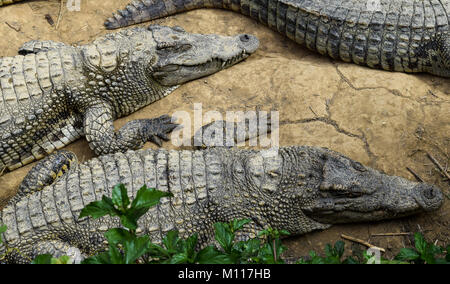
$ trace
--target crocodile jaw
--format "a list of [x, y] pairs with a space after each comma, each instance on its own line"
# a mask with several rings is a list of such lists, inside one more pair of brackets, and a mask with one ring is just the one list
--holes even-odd
[[243, 34], [231, 37], [227, 36], [194, 34], [187, 33], [182, 29], [178, 27], [172, 28], [157, 26], [151, 26], [153, 37], [157, 45], [156, 49], [157, 61], [151, 68], [152, 77], [160, 84], [166, 86], [172, 86], [176, 85], [215, 73], [231, 66], [245, 59], [257, 49], [259, 45], [257, 38], [251, 35]]

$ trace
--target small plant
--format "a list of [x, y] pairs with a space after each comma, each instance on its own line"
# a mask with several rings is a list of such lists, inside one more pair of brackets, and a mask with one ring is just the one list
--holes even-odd
[[155, 260], [150, 263], [173, 264], [187, 264], [191, 263], [208, 264], [230, 263], [229, 258], [212, 246], [208, 246], [197, 252], [196, 249], [198, 239], [197, 234], [190, 236], [186, 240], [179, 238], [178, 231], [170, 231], [162, 241], [162, 246], [155, 244], [150, 244], [149, 257], [150, 255]]
[[[398, 255], [393, 259], [395, 260], [418, 264], [450, 264], [450, 244], [445, 248], [435, 245], [426, 241], [421, 233], [415, 233], [415, 248], [402, 248]], [[446, 255], [443, 257], [439, 257], [439, 255]]]
[[315, 251], [310, 251], [309, 255], [309, 259], [302, 258], [296, 263], [303, 264], [357, 264], [361, 262], [350, 256], [344, 259], [342, 259], [345, 249], [345, 243], [342, 241], [337, 241], [332, 248], [331, 244], [326, 244], [325, 249], [325, 257], [318, 256]]
[[115, 264], [128, 264], [135, 263], [145, 254], [150, 251], [151, 243], [149, 237], [145, 236], [140, 237], [136, 235], [137, 223], [138, 219], [146, 213], [149, 208], [158, 204], [161, 198], [171, 196], [170, 193], [160, 191], [143, 186], [137, 193], [135, 198], [131, 203], [127, 194], [127, 190], [123, 184], [120, 184], [115, 186], [112, 192], [112, 197], [103, 196], [101, 201], [93, 201], [80, 211], [80, 218], [90, 216], [95, 219], [108, 215], [119, 217], [121, 223], [124, 228], [115, 228], [108, 230], [105, 234], [109, 247], [107, 251], [86, 259], [82, 262], [88, 264], [104, 264], [108, 263]]
[[[437, 246], [426, 241], [421, 233], [415, 233], [415, 248], [402, 248], [398, 254], [391, 260], [382, 258], [380, 260], [380, 264], [450, 264], [450, 244], [445, 248]], [[363, 252], [362, 259], [356, 259], [352, 256], [342, 259], [344, 252], [345, 244], [341, 241], [337, 241], [333, 247], [329, 244], [326, 245], [325, 250], [325, 257], [319, 256], [313, 250], [309, 254], [309, 258], [302, 258], [296, 263], [303, 264], [362, 264], [373, 263], [373, 256]], [[443, 257], [439, 257], [439, 255], [443, 255]]]
[[122, 185], [117, 185], [113, 190], [111, 199], [103, 195], [102, 201], [96, 201], [89, 204], [81, 211], [80, 217], [90, 216], [94, 218], [98, 218], [107, 215], [119, 217], [124, 228], [114, 228], [107, 231], [104, 236], [108, 241], [108, 250], [86, 259], [81, 263], [90, 264], [104, 264], [108, 263], [115, 264], [143, 263], [184, 264], [190, 263], [209, 264], [258, 263], [283, 263], [279, 255], [287, 249], [280, 242], [279, 237], [288, 232], [268, 229], [260, 233], [260, 236], [266, 236], [269, 242], [264, 242], [260, 239], [236, 242], [236, 234], [251, 220], [245, 219], [232, 221], [228, 223], [214, 223], [215, 237], [221, 248], [220, 250], [213, 246], [208, 246], [198, 251], [198, 235], [194, 234], [185, 239], [179, 237], [179, 231], [169, 231], [162, 241], [162, 245], [152, 243], [148, 236], [136, 236], [137, 220], [146, 213], [149, 208], [157, 204], [161, 198], [170, 196], [170, 194], [145, 187], [139, 190], [134, 201], [130, 202], [126, 188]]

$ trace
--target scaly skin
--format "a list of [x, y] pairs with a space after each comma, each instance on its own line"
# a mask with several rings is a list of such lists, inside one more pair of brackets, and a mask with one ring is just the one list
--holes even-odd
[[117, 218], [105, 217], [95, 220], [88, 218], [78, 219], [80, 212], [85, 205], [106, 195], [110, 196], [112, 187], [120, 182], [125, 184], [132, 197], [142, 185], [173, 193], [173, 197], [162, 199], [159, 205], [151, 209], [140, 219], [138, 232], [148, 234], [153, 242], [158, 243], [169, 230], [178, 229], [182, 238], [198, 232], [200, 247], [213, 243], [213, 223], [226, 222], [236, 218], [248, 218], [252, 220], [237, 237], [242, 240], [255, 236], [258, 231], [268, 227], [287, 230], [293, 235], [303, 234], [314, 230], [327, 228], [333, 223], [362, 222], [400, 217], [439, 208], [443, 201], [443, 196], [440, 190], [429, 184], [412, 182], [403, 178], [383, 174], [330, 150], [305, 146], [281, 147], [278, 152], [217, 148], [195, 151], [140, 150], [101, 156], [81, 164], [41, 191], [30, 194], [4, 208], [0, 216], [0, 223], [7, 225], [8, 229], [3, 235], [5, 243], [0, 249], [1, 262], [12, 263], [28, 262], [38, 254], [48, 253], [59, 256], [79, 250], [85, 257], [106, 248], [102, 233], [110, 228], [120, 226]]
[[425, 72], [444, 77], [450, 77], [450, 45], [449, 24], [450, 0], [379, 0], [372, 1], [360, 0], [196, 0], [135, 0], [124, 9], [120, 10], [105, 22], [105, 26], [110, 29], [126, 26], [198, 8], [220, 8], [229, 9], [249, 16], [310, 49], [337, 59], [379, 69], [404, 72]]
[[154, 119], [143, 119], [130, 122], [115, 133], [113, 125], [114, 119], [125, 116], [169, 94], [182, 83], [217, 72], [241, 61], [255, 51], [258, 46], [258, 39], [249, 35], [239, 35], [232, 37], [213, 35], [190, 34], [178, 27], [173, 28], [158, 26], [151, 26], [147, 28], [130, 28], [114, 34], [106, 35], [87, 45], [76, 47], [50, 41], [33, 41], [26, 44], [19, 50], [22, 55], [0, 58], [0, 170], [4, 168], [12, 170], [38, 159], [68, 144], [82, 136], [86, 136], [90, 146], [97, 155], [141, 148], [145, 142], [150, 141], [160, 145], [162, 139], [167, 140], [167, 135], [176, 125], [171, 123], [171, 117], [165, 116]]
[[7, 4], [12, 4], [14, 3], [24, 1], [22, 0], [0, 0], [0, 6], [9, 5]]

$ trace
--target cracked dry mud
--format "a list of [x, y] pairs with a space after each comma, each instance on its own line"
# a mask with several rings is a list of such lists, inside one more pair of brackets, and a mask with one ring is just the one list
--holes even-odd
[[[397, 175], [414, 180], [405, 167], [410, 167], [426, 181], [438, 185], [448, 197], [439, 211], [403, 219], [371, 223], [338, 225], [327, 230], [285, 240], [288, 249], [287, 256], [306, 256], [309, 250], [321, 251], [326, 243], [333, 243], [340, 239], [340, 234], [350, 235], [370, 242], [375, 245], [386, 248], [385, 256], [389, 257], [398, 252], [401, 247], [410, 245], [414, 237], [370, 237], [375, 233], [409, 232], [422, 231], [428, 239], [441, 245], [450, 243], [450, 183], [442, 177], [427, 157], [426, 152], [430, 153], [446, 166], [450, 161], [450, 80], [426, 75], [412, 75], [374, 70], [337, 61], [315, 54], [246, 17], [229, 11], [215, 10], [197, 10], [156, 21], [161, 24], [182, 26], [189, 32], [226, 34], [249, 33], [257, 36], [261, 43], [260, 49], [244, 62], [209, 77], [185, 84], [168, 97], [115, 122], [117, 129], [132, 119], [152, 117], [181, 110], [193, 113], [193, 103], [202, 103], [204, 112], [214, 110], [221, 112], [243, 110], [254, 110], [257, 106], [264, 110], [278, 110], [280, 115], [280, 145], [310, 145], [327, 147], [340, 152], [364, 164], [393, 175]], [[14, 56], [21, 44], [32, 39], [49, 39], [74, 44], [83, 44], [102, 34], [109, 33], [103, 27], [104, 19], [117, 9], [125, 6], [129, 0], [102, 1], [82, 1], [81, 12], [63, 12], [58, 30], [49, 25], [44, 15], [49, 14], [56, 24], [59, 10], [59, 1], [34, 1], [0, 8], [0, 32], [5, 40], [0, 42], [1, 56]], [[33, 164], [0, 177], [0, 200], [13, 195], [18, 185]], [[82, 162], [94, 156], [85, 140], [81, 139], [66, 148], [75, 152]], [[175, 148], [169, 143], [164, 143], [165, 148]], [[155, 147], [148, 142], [145, 147]]]

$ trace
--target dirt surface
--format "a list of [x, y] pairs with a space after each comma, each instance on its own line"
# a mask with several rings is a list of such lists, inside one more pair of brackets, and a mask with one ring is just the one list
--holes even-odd
[[[340, 152], [364, 164], [393, 175], [397, 175], [414, 180], [405, 167], [410, 167], [427, 182], [438, 185], [447, 196], [444, 204], [439, 211], [404, 219], [365, 224], [338, 225], [324, 231], [290, 238], [285, 242], [289, 248], [288, 256], [306, 255], [310, 249], [321, 251], [326, 243], [334, 243], [344, 234], [368, 241], [387, 250], [385, 256], [389, 257], [402, 247], [411, 245], [412, 237], [373, 237], [374, 233], [411, 232], [422, 231], [428, 239], [441, 245], [450, 243], [450, 192], [449, 181], [444, 179], [426, 156], [426, 152], [430, 153], [445, 167], [450, 161], [450, 117], [450, 80], [426, 75], [411, 75], [374, 70], [340, 62], [315, 54], [246, 17], [229, 11], [215, 10], [197, 10], [155, 21], [160, 24], [183, 26], [188, 32], [226, 34], [250, 33], [257, 36], [261, 43], [260, 49], [244, 62], [209, 77], [185, 84], [166, 98], [146, 107], [130, 116], [115, 122], [117, 129], [132, 119], [152, 117], [181, 110], [192, 112], [194, 103], [203, 103], [203, 111], [254, 110], [257, 106], [264, 110], [278, 110], [280, 115], [280, 145], [310, 145], [327, 147]], [[24, 42], [34, 39], [48, 39], [73, 44], [86, 44], [99, 35], [107, 33], [102, 24], [113, 11], [126, 5], [128, 0], [101, 1], [81, 0], [81, 12], [70, 12], [63, 8], [58, 28], [55, 28], [60, 8], [60, 1], [32, 1], [5, 7], [0, 9], [1, 56], [13, 56]], [[12, 195], [32, 164], [0, 177], [0, 199]], [[82, 162], [94, 156], [85, 140], [81, 139], [66, 148], [76, 153]], [[47, 13], [55, 23], [52, 27], [46, 18]], [[169, 142], [163, 147], [174, 148]], [[155, 147], [149, 143], [145, 147]]]

